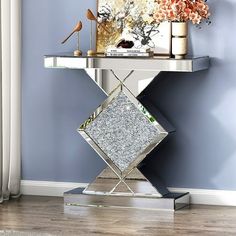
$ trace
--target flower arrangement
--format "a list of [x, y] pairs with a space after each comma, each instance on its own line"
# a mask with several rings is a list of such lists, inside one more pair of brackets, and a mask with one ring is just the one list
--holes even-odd
[[210, 14], [209, 11], [209, 7], [206, 2], [208, 0], [156, 0], [156, 10], [154, 14], [154, 18], [156, 22], [160, 23], [164, 21], [181, 22], [185, 22], [190, 21], [194, 24], [199, 24], [204, 20], [206, 20], [208, 24], [210, 23], [209, 18]]

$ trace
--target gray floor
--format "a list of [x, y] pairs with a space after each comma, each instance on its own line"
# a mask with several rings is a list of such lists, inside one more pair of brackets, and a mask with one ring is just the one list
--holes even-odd
[[0, 206], [0, 235], [17, 235], [21, 236], [30, 235], [90, 235], [112, 235], [119, 236], [123, 235], [127, 236], [138, 235], [183, 235], [236, 235], [236, 208], [230, 207], [207, 206], [195, 205], [187, 209], [180, 210], [175, 213], [160, 211], [134, 210], [122, 209], [100, 208], [74, 207], [69, 209], [64, 207], [62, 198], [46, 197], [39, 197], [25, 196], [20, 199], [6, 202]]

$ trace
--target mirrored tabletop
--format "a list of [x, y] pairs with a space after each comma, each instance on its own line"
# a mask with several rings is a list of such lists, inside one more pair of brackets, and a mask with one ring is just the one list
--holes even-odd
[[133, 70], [156, 71], [162, 71], [185, 72], [193, 72], [201, 70], [205, 70], [209, 68], [209, 62], [210, 60], [208, 56], [187, 57], [184, 59], [176, 59], [165, 56], [141, 57], [108, 57], [103, 54], [98, 54], [95, 56], [89, 56], [83, 55], [78, 57], [73, 55], [73, 53], [59, 53], [53, 54], [45, 55], [44, 60], [44, 64], [46, 68], [58, 68], [81, 69], [89, 69], [122, 70]]

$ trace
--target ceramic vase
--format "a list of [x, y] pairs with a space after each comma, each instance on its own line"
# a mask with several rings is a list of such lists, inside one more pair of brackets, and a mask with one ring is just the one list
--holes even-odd
[[175, 58], [176, 59], [184, 59], [188, 52], [188, 23], [186, 22], [172, 22], [172, 54]]

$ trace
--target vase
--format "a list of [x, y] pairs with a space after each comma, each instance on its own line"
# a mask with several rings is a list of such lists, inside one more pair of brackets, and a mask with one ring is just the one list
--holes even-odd
[[186, 22], [172, 22], [172, 54], [175, 58], [176, 59], [182, 59], [187, 55], [188, 51], [188, 23]]

